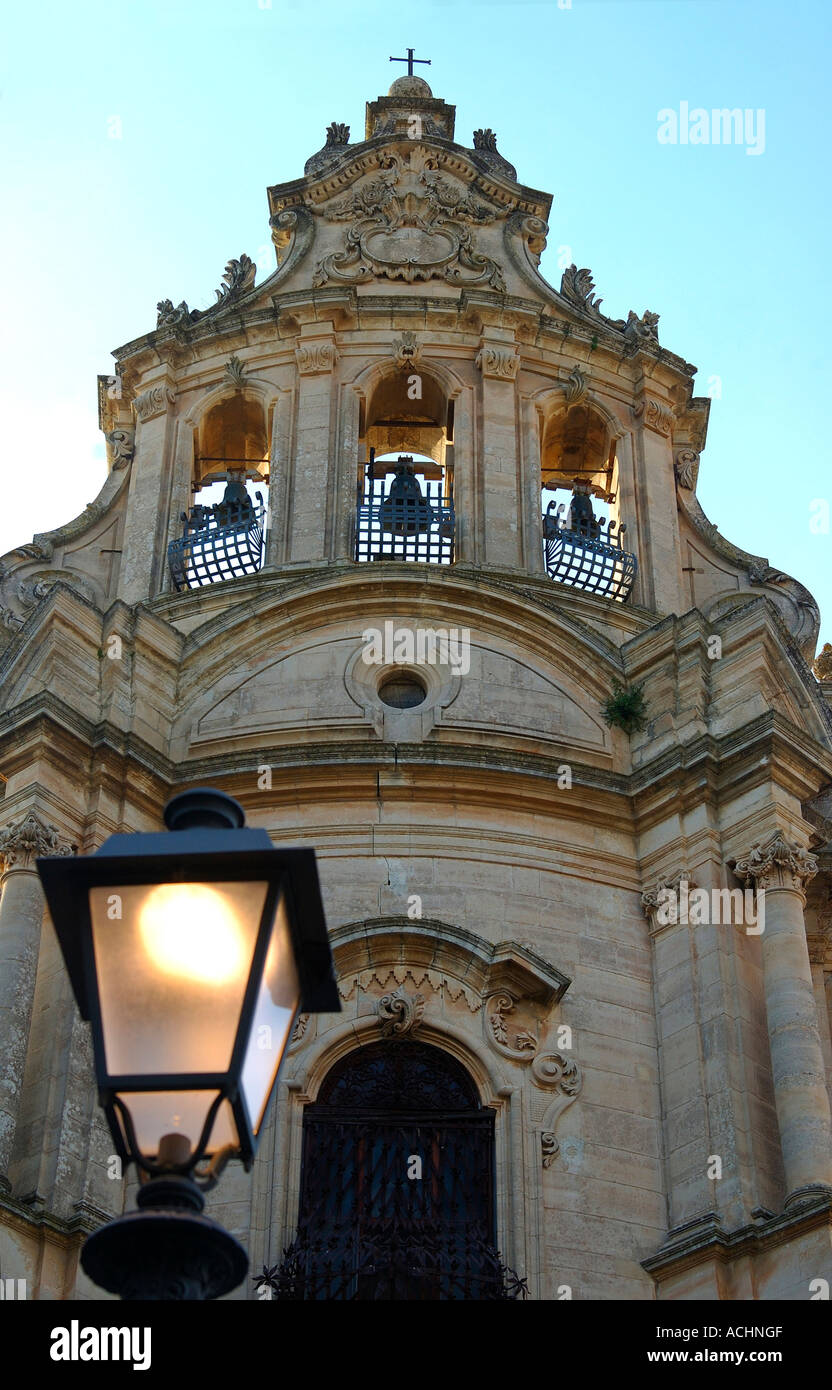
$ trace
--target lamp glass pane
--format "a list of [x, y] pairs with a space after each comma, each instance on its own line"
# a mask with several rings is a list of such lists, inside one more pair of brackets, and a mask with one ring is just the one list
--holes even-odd
[[89, 897], [107, 1073], [111, 1075], [152, 1075], [224, 1072], [229, 1066], [268, 885], [264, 882], [134, 884], [91, 888]]
[[[188, 1137], [193, 1149], [198, 1142], [208, 1111], [218, 1092], [214, 1089], [201, 1091], [133, 1092], [116, 1092], [130, 1113], [140, 1152], [150, 1158], [157, 1154], [160, 1137], [172, 1133], [182, 1133]], [[237, 1130], [230, 1104], [225, 1100], [219, 1107], [213, 1123], [206, 1154], [211, 1155], [229, 1143], [239, 1147]], [[116, 1112], [121, 1127], [124, 1134], [123, 1118]]]
[[254, 1133], [258, 1133], [299, 1006], [300, 989], [285, 900], [281, 895], [275, 916], [256, 1004], [241, 1076], [241, 1085]]

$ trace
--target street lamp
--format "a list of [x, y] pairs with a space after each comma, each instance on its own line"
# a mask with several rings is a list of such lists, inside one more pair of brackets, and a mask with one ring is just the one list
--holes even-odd
[[140, 1170], [139, 1209], [102, 1228], [87, 1239], [80, 1258], [84, 1270], [97, 1284], [126, 1298], [215, 1298], [237, 1286], [247, 1272], [248, 1260], [239, 1242], [203, 1214], [203, 1192], [214, 1185], [230, 1157], [251, 1168], [268, 1105], [298, 1012], [340, 1011], [313, 848], [275, 849], [265, 831], [246, 828], [242, 806], [224, 793], [200, 787], [174, 797], [164, 809], [165, 832], [111, 836], [92, 856], [38, 859], [37, 868], [82, 1018], [91, 1022], [99, 1096], [120, 1158]]

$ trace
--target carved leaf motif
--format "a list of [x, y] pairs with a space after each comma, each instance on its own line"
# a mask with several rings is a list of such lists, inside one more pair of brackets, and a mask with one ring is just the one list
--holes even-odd
[[60, 833], [56, 827], [42, 820], [36, 812], [30, 811], [19, 821], [0, 831], [0, 857], [5, 871], [13, 868], [34, 869], [34, 859], [43, 856], [54, 856], [63, 857], [71, 854], [72, 850], [61, 838]]
[[216, 292], [218, 304], [223, 304], [240, 295], [253, 286], [256, 275], [256, 266], [249, 256], [244, 253], [238, 258], [232, 258], [227, 262], [222, 279], [224, 283]]
[[562, 296], [579, 307], [600, 318], [600, 306], [603, 301], [594, 294], [594, 280], [588, 267], [580, 269], [573, 263], [563, 272], [560, 292]]
[[226, 365], [224, 374], [227, 381], [236, 386], [244, 387], [247, 377], [243, 362], [235, 355], [233, 354]]

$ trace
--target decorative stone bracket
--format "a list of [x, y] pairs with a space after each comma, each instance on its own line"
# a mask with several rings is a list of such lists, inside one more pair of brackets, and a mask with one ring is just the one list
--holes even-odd
[[520, 360], [516, 353], [508, 349], [501, 349], [490, 347], [482, 347], [475, 360], [475, 364], [481, 371], [483, 376], [509, 380], [515, 380]]
[[554, 1132], [560, 1115], [574, 1100], [582, 1089], [582, 1077], [577, 1061], [561, 1053], [539, 1054], [532, 1065], [532, 1076], [538, 1086], [544, 1089], [553, 1089], [556, 1094], [545, 1114], [541, 1136], [542, 1163], [544, 1168], [549, 1167], [559, 1151], [559, 1143]]
[[337, 359], [337, 351], [333, 343], [326, 342], [306, 344], [296, 348], [295, 352], [299, 375], [312, 375], [332, 372]]
[[644, 397], [632, 407], [632, 414], [634, 419], [643, 423], [644, 427], [664, 436], [670, 436], [674, 419], [672, 411], [651, 398]]
[[139, 421], [143, 423], [165, 412], [175, 398], [173, 390], [168, 386], [159, 384], [149, 388], [135, 398], [133, 405]]

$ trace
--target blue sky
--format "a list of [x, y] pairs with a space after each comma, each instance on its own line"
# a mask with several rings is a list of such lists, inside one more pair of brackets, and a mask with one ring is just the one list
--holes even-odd
[[[547, 1], [424, 0], [417, 6], [254, 0], [88, 0], [79, 8], [49, 2], [7, 10], [0, 82], [4, 188], [2, 394], [6, 490], [0, 516], [0, 553], [74, 517], [96, 494], [106, 471], [96, 420], [96, 374], [111, 370], [110, 350], [154, 327], [157, 299], [209, 306], [227, 260], [245, 251], [258, 262], [258, 281], [273, 269], [265, 186], [298, 176], [332, 120], [346, 121], [360, 140], [365, 108], [404, 68], [387, 61], [410, 45], [433, 62], [425, 74], [436, 93], [457, 106], [457, 139], [468, 144], [474, 127], [491, 126], [523, 182], [555, 194], [542, 273], [559, 286], [559, 254], [591, 268], [607, 314], [659, 311], [661, 342], [698, 366], [697, 393], [718, 390], [699, 482], [699, 500], [725, 536], [804, 581], [822, 605], [826, 640], [832, 640], [832, 537], [810, 527], [812, 501], [831, 496], [826, 425], [829, 384], [830, 107], [827, 74], [832, 8], [825, 0], [597, 0]], [[764, 110], [765, 146], [758, 156], [739, 146], [659, 143], [658, 112], [701, 107]]]

